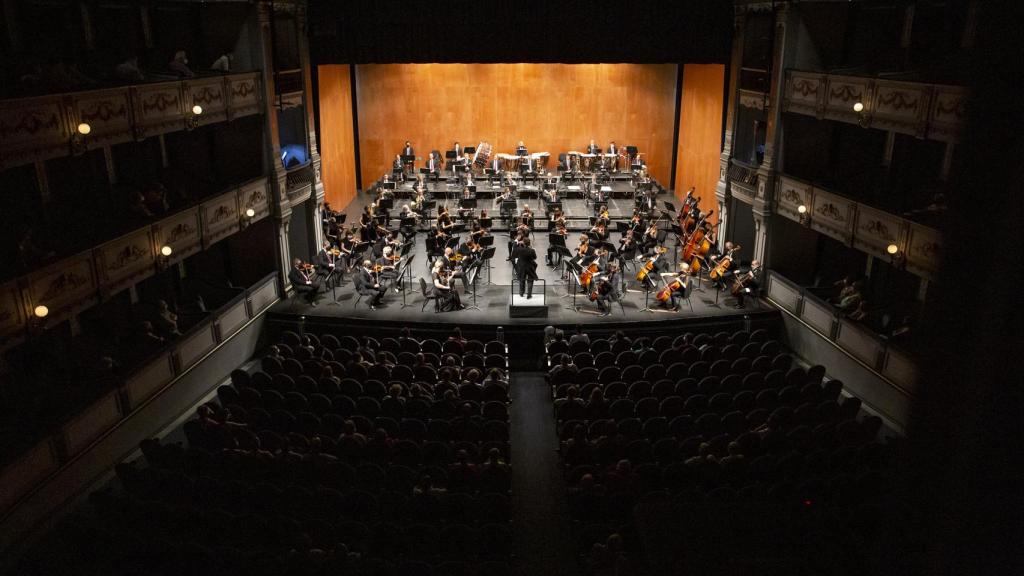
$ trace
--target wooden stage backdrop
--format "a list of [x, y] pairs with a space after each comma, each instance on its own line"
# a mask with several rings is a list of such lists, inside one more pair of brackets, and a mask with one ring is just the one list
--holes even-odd
[[[683, 72], [682, 93], [680, 97], [680, 118], [676, 173], [674, 188], [677, 196], [682, 198], [690, 187], [696, 187], [695, 195], [701, 198], [700, 208], [704, 212], [717, 208], [715, 189], [719, 179], [725, 73], [724, 64], [685, 64]], [[718, 223], [717, 211], [711, 218], [712, 222]]]
[[476, 146], [480, 140], [488, 140], [497, 152], [512, 153], [517, 141], [523, 139], [530, 152], [551, 152], [550, 171], [557, 166], [557, 154], [573, 149], [582, 151], [593, 137], [603, 149], [611, 139], [619, 146], [636, 145], [645, 155], [653, 176], [668, 186], [671, 170], [677, 70], [676, 64], [519, 64], [409, 64], [357, 65], [356, 74], [357, 113], [362, 185], [367, 186], [390, 170], [391, 163], [406, 139], [411, 141], [418, 157], [425, 158], [431, 149], [448, 150], [457, 138], [462, 146]]
[[321, 169], [325, 192], [325, 200], [329, 202], [334, 209], [342, 209], [355, 197], [357, 188], [355, 162], [353, 119], [350, 73], [349, 65], [319, 65], [318, 76], [320, 119], [319, 148], [322, 161]]

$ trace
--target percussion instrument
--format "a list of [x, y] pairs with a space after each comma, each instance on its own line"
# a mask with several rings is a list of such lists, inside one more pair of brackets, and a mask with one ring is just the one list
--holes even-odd
[[476, 148], [472, 160], [472, 164], [477, 167], [482, 168], [487, 167], [489, 162], [492, 150], [491, 145], [485, 141], [481, 141]]
[[496, 157], [501, 160], [503, 171], [507, 173], [514, 173], [518, 172], [522, 159], [521, 157], [509, 154], [497, 154]]
[[579, 157], [582, 164], [582, 171], [587, 172], [594, 172], [595, 164], [599, 155], [593, 154], [583, 153], [585, 154], [579, 154]]
[[605, 153], [600, 155], [600, 164], [602, 169], [610, 172], [614, 171], [618, 155], [614, 154]]
[[550, 153], [546, 152], [532, 153], [530, 156], [533, 162], [534, 170], [539, 174], [545, 173], [550, 159]]

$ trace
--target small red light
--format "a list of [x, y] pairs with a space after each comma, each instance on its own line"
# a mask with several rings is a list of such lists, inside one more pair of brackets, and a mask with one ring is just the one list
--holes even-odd
[[812, 500], [807, 499], [809, 500], [804, 500], [803, 502], [805, 506], [811, 506], [813, 502], [812, 501]]

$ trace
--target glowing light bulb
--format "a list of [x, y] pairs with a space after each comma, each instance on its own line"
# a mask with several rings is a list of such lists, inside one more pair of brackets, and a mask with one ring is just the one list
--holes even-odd
[[863, 103], [858, 101], [859, 102], [854, 103], [853, 108], [854, 111], [859, 113], [863, 111], [864, 107]]
[[807, 213], [807, 209], [806, 205], [800, 204], [797, 209], [798, 213], [803, 214]]
[[88, 135], [91, 131], [91, 125], [85, 122], [81, 122], [77, 127], [77, 132], [82, 135]]
[[201, 115], [203, 112], [203, 108], [199, 105], [197, 104], [192, 107], [192, 111], [194, 115]]
[[43, 305], [39, 305], [34, 308], [34, 315], [39, 318], [45, 318], [49, 314], [49, 310], [47, 306]]
[[892, 243], [887, 246], [886, 250], [888, 254], [893, 255], [897, 254], [899, 250], [898, 246], [896, 244]]
[[248, 208], [245, 213], [246, 217], [250, 218], [254, 217], [256, 213], [254, 209], [252, 208]]
[[172, 255], [173, 251], [172, 247], [169, 245], [164, 245], [161, 249], [160, 251], [162, 255], [166, 257]]

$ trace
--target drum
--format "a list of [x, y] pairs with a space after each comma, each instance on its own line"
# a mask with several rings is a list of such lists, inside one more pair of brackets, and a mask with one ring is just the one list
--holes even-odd
[[602, 170], [611, 172], [615, 171], [618, 154], [601, 154], [601, 166]]
[[566, 160], [567, 164], [566, 169], [570, 171], [579, 171], [581, 167], [580, 165], [581, 163], [580, 159], [581, 153], [577, 151], [570, 151], [566, 153]]
[[519, 167], [521, 163], [521, 157], [509, 154], [498, 154], [497, 157], [501, 160], [504, 173], [505, 172], [516, 173], [519, 171]]
[[595, 166], [598, 156], [597, 154], [579, 154], [580, 158], [582, 171], [590, 173], [594, 171]]
[[542, 152], [538, 153], [530, 154], [533, 161], [535, 171], [539, 174], [546, 173], [548, 163], [550, 159], [550, 153], [546, 152]]

